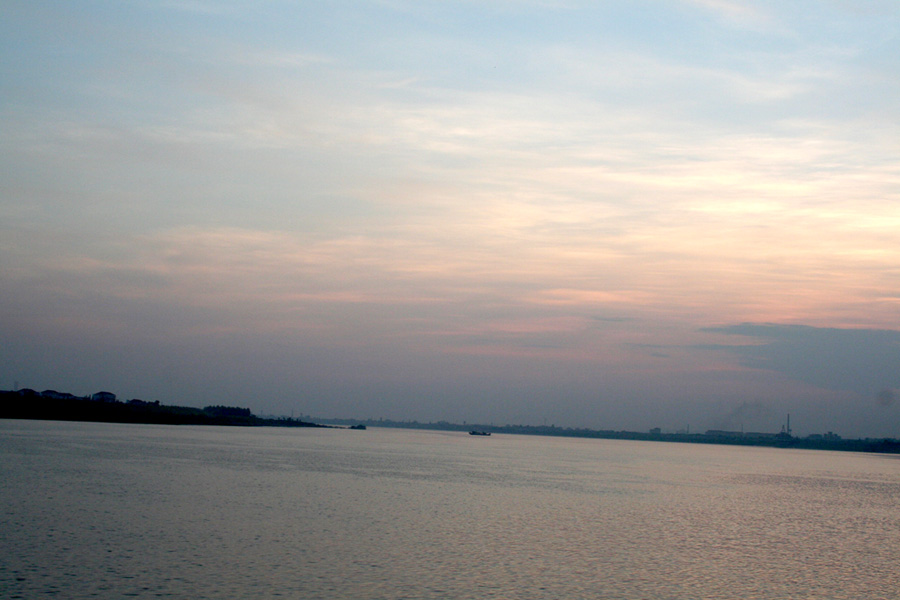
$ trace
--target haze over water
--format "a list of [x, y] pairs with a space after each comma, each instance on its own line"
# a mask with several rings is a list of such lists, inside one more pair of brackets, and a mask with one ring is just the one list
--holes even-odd
[[90, 597], [433, 599], [459, 598], [786, 599], [794, 598], [893, 599], [900, 588], [900, 504], [900, 461], [895, 457], [816, 451], [499, 435], [479, 439], [461, 433], [371, 428], [367, 431], [157, 426], [0, 420], [0, 497], [5, 517], [0, 523], [0, 589], [6, 598]]

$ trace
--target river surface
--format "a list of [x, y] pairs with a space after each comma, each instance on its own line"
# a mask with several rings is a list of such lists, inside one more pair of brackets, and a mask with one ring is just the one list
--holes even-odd
[[371, 428], [367, 431], [134, 425], [0, 420], [0, 598], [15, 598], [366, 599], [830, 599], [897, 599], [900, 588], [900, 458], [893, 456], [784, 449], [502, 435], [475, 437], [463, 433]]

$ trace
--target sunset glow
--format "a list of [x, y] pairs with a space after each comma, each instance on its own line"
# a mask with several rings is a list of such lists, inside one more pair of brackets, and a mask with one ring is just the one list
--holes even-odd
[[875, 401], [882, 390], [900, 388], [900, 16], [897, 3], [693, 1], [669, 2], [400, 2], [246, 4], [241, 2], [17, 3], [4, 9], [0, 121], [0, 331], [3, 339], [1, 385], [92, 392], [99, 390], [190, 405], [238, 404], [262, 413], [540, 423], [616, 428], [729, 427], [734, 405], [750, 401], [766, 405], [766, 420], [746, 426], [775, 430], [789, 411], [800, 431], [900, 437], [900, 407]]

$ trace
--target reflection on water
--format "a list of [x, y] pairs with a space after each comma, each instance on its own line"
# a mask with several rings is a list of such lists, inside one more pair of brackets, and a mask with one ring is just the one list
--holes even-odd
[[5, 517], [0, 522], [0, 595], [9, 598], [171, 597], [184, 598], [614, 598], [668, 599], [709, 598], [895, 598], [900, 585], [900, 462], [894, 457], [777, 449], [497, 435], [476, 439], [464, 433], [375, 429], [369, 431], [223, 428], [0, 421], [0, 492]]

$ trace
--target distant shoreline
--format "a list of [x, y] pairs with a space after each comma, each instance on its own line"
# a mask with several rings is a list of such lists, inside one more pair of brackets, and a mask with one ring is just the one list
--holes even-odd
[[599, 430], [550, 426], [504, 425], [438, 422], [423, 423], [416, 421], [330, 419], [324, 418], [311, 422], [286, 417], [266, 418], [254, 416], [248, 408], [221, 406], [208, 406], [202, 409], [135, 400], [119, 401], [112, 393], [102, 392], [85, 397], [48, 390], [43, 392], [28, 389], [15, 391], [0, 391], [0, 419], [17, 419], [148, 424], [242, 426], [251, 427], [296, 427], [365, 429], [363, 426], [467, 432], [473, 429], [489, 433], [646, 441], [748, 446], [900, 454], [900, 440], [891, 438], [867, 439], [843, 439], [837, 436], [830, 438], [812, 436], [801, 438], [782, 433], [773, 435], [737, 432], [675, 433]]
[[101, 392], [90, 397], [80, 397], [51, 391], [38, 393], [33, 390], [0, 391], [0, 418], [89, 422], [131, 423], [142, 424], [246, 426], [251, 427], [307, 427], [330, 428], [336, 427], [289, 418], [263, 418], [253, 415], [249, 409], [223, 406], [209, 406], [202, 409], [190, 407], [175, 406], [137, 400], [119, 401], [112, 394]]
[[852, 439], [812, 437], [802, 438], [784, 434], [776, 434], [763, 437], [759, 434], [745, 434], [739, 432], [675, 433], [599, 430], [580, 428], [568, 428], [553, 426], [503, 425], [465, 423], [459, 424], [444, 421], [423, 423], [416, 421], [397, 421], [380, 419], [356, 420], [320, 418], [319, 422], [340, 425], [351, 423], [358, 423], [376, 427], [418, 429], [450, 431], [466, 431], [475, 430], [493, 433], [584, 438], [706, 444], [751, 446], [821, 450], [900, 454], [900, 440], [891, 438], [863, 439]]

